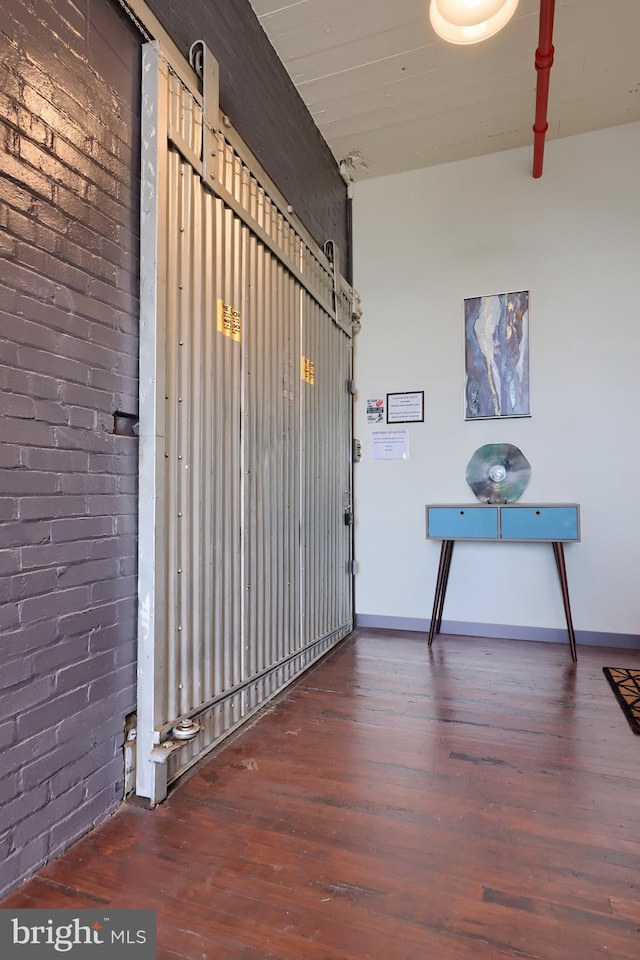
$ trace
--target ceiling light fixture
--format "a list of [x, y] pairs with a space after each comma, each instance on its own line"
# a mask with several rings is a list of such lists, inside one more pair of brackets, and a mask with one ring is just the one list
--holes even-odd
[[432, 26], [437, 34], [446, 41], [456, 44], [473, 44], [489, 38], [503, 28], [513, 15], [518, 5], [519, 0], [431, 0], [429, 13]]

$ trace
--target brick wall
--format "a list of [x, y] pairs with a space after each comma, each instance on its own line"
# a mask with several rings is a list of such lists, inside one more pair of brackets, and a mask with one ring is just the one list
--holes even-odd
[[[114, 0], [4, 0], [0, 29], [0, 369], [0, 896], [114, 810], [123, 795], [123, 740], [125, 716], [135, 708], [137, 441], [113, 434], [114, 411], [137, 412], [140, 37]], [[204, 39], [221, 62], [223, 107], [319, 243], [334, 237], [345, 251], [346, 193], [336, 166], [246, 0], [155, 0], [150, 4], [184, 52], [194, 39]]]
[[336, 162], [258, 21], [248, 0], [146, 0], [148, 4], [185, 56], [194, 40], [204, 40], [220, 64], [220, 104], [236, 128], [320, 246], [330, 239], [334, 239], [340, 248], [342, 271], [348, 273], [347, 201], [345, 185], [339, 173]]
[[69, 0], [4, 0], [0, 31], [3, 56], [0, 65], [0, 869], [1, 894], [109, 813], [122, 797], [124, 768], [122, 749], [125, 715], [135, 707], [136, 527], [137, 441], [112, 435], [114, 410], [135, 412], [137, 401], [137, 320], [139, 37], [116, 5], [107, 0], [82, 4]]

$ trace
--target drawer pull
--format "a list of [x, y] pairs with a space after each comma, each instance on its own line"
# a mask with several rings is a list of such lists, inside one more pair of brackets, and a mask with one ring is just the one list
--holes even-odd
[[536, 510], [536, 515], [539, 516], [540, 514], [540, 510]]

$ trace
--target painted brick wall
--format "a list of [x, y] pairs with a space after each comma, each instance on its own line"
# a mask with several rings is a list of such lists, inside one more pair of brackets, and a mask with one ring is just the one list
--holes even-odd
[[139, 37], [116, 5], [106, 0], [2, 0], [0, 76], [0, 648], [0, 893], [6, 891], [110, 812], [122, 798], [124, 770], [122, 748], [125, 715], [134, 709], [135, 645], [137, 441], [112, 435], [114, 410], [135, 412], [137, 401], [137, 299]]
[[346, 187], [339, 173], [336, 162], [258, 21], [248, 0], [150, 0], [146, 2], [186, 57], [194, 40], [204, 40], [220, 64], [220, 99], [222, 108], [317, 242], [322, 246], [328, 238], [335, 240], [340, 248], [342, 271], [348, 273], [347, 208]]
[[[114, 0], [4, 0], [0, 29], [0, 385], [0, 896], [114, 810], [122, 796], [124, 768], [122, 750], [125, 716], [135, 709], [137, 442], [112, 434], [114, 411], [136, 412], [137, 398], [140, 37]], [[346, 192], [334, 161], [258, 23], [247, 0], [152, 0], [151, 6], [185, 53], [192, 41], [203, 37], [222, 64], [222, 106], [319, 243], [336, 238], [346, 259]]]

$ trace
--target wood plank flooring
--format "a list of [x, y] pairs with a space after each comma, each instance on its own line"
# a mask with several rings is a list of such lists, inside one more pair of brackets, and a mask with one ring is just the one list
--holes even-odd
[[440, 636], [429, 653], [424, 635], [358, 630], [215, 754], [192, 771], [154, 812], [131, 803], [3, 901], [2, 907], [135, 906], [157, 908], [159, 960], [591, 960], [636, 960], [640, 955], [640, 737], [634, 736], [602, 673], [602, 666], [640, 666], [640, 652], [581, 647], [573, 665], [566, 645]]

